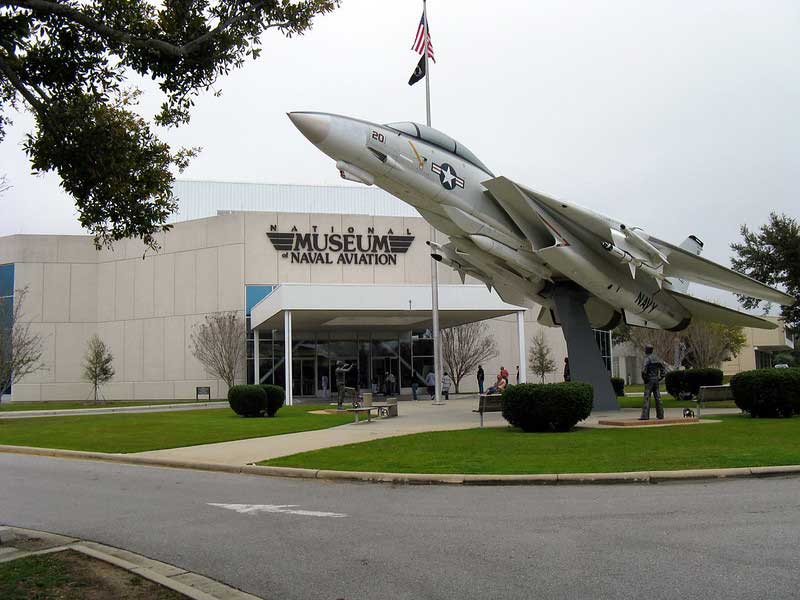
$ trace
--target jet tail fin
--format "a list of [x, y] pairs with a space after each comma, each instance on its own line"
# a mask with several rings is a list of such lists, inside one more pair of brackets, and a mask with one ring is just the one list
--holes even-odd
[[[690, 234], [678, 247], [694, 255], [699, 256], [702, 252], [704, 245], [702, 241], [696, 236]], [[668, 279], [671, 284], [671, 289], [680, 293], [688, 292], [689, 280], [676, 277]]]

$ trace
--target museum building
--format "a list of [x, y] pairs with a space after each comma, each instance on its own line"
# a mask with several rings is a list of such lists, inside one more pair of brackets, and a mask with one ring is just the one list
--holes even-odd
[[[336, 392], [334, 365], [339, 359], [354, 364], [346, 382], [353, 387], [408, 394], [414, 381], [423, 389], [426, 374], [433, 368], [433, 342], [431, 338], [431, 259], [426, 241], [434, 239], [431, 227], [409, 206], [375, 188], [305, 186], [179, 181], [175, 187], [181, 206], [172, 230], [159, 235], [160, 251], [147, 250], [139, 240], [125, 240], [108, 249], [96, 250], [90, 235], [13, 235], [0, 238], [0, 302], [13, 302], [13, 290], [27, 289], [23, 317], [43, 339], [43, 368], [12, 386], [12, 401], [83, 400], [90, 396], [90, 386], [80, 378], [88, 339], [95, 333], [109, 346], [114, 358], [115, 378], [102, 390], [109, 400], [195, 399], [198, 387], [210, 387], [212, 398], [225, 398], [225, 384], [209, 376], [191, 352], [191, 332], [210, 312], [239, 311], [247, 323], [247, 359], [240, 381], [284, 384], [291, 380], [288, 401]], [[514, 375], [516, 365], [522, 365], [521, 380], [526, 380], [527, 342], [542, 330], [559, 369], [547, 378], [560, 381], [565, 345], [561, 330], [537, 325], [538, 305], [510, 306], [480, 282], [460, 279], [454, 271], [438, 267], [440, 319], [442, 328], [484, 320], [497, 345], [498, 355], [483, 365], [490, 385], [502, 364]], [[464, 379], [460, 391], [477, 390], [474, 373]], [[610, 367], [610, 345], [607, 334], [600, 341]]]

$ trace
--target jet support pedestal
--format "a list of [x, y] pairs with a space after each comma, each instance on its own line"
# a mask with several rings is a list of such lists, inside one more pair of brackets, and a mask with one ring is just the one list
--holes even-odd
[[589, 297], [588, 293], [575, 286], [561, 284], [555, 287], [552, 293], [552, 297], [555, 303], [557, 316], [562, 328], [567, 343], [571, 380], [585, 382], [591, 384], [594, 390], [593, 411], [619, 410], [619, 405], [610, 380], [610, 375], [603, 361], [584, 306]]

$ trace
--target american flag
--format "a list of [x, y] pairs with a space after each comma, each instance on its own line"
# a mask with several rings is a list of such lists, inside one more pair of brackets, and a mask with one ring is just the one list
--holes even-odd
[[[423, 11], [418, 27], [415, 40], [412, 49], [422, 56], [426, 43], [426, 23], [425, 14]], [[429, 25], [427, 26], [427, 45], [428, 57], [435, 62], [434, 51], [431, 39]]]

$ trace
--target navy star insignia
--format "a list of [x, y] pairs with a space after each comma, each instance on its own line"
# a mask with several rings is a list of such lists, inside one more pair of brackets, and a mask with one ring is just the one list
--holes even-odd
[[465, 183], [463, 178], [458, 177], [457, 173], [453, 167], [447, 163], [438, 164], [434, 162], [431, 168], [432, 172], [438, 175], [441, 185], [448, 190], [452, 190], [456, 187], [464, 188]]

